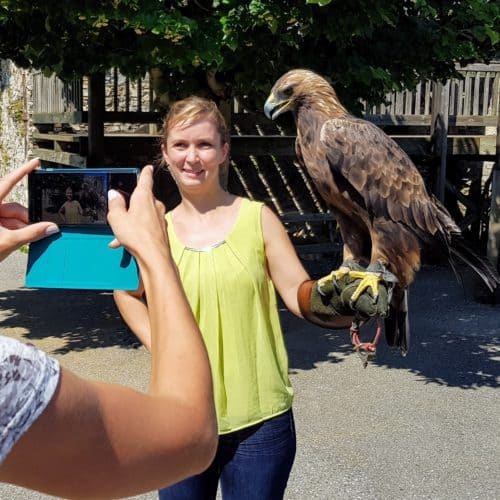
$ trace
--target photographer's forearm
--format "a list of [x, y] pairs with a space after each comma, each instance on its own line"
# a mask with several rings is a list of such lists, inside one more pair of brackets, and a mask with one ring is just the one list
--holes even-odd
[[144, 302], [141, 297], [131, 292], [120, 290], [115, 290], [113, 293], [115, 303], [122, 317], [132, 331], [149, 352], [151, 349], [151, 335], [148, 311], [147, 306]]

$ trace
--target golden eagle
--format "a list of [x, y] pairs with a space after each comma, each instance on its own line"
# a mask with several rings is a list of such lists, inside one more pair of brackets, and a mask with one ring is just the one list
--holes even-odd
[[370, 285], [375, 294], [382, 275], [387, 270], [396, 277], [397, 283], [393, 290], [389, 314], [385, 321], [385, 335], [389, 345], [398, 346], [405, 355], [409, 346], [409, 330], [407, 310], [407, 290], [420, 266], [421, 245], [437, 247], [447, 256], [452, 268], [457, 259], [467, 264], [479, 275], [490, 290], [494, 289], [500, 281], [499, 276], [486, 259], [476, 254], [465, 244], [460, 230], [447, 211], [432, 194], [428, 194], [421, 175], [405, 152], [377, 126], [350, 114], [340, 102], [334, 90], [324, 78], [309, 70], [297, 69], [286, 73], [276, 81], [264, 106], [265, 115], [272, 120], [287, 111], [293, 112], [297, 129], [296, 154], [300, 163], [305, 166], [320, 194], [330, 207], [336, 218], [343, 241], [343, 264], [332, 276], [337, 277], [350, 273], [363, 278], [359, 292]]

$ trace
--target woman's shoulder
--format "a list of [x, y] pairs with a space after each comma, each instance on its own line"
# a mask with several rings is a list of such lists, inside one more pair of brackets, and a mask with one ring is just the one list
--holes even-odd
[[243, 223], [243, 227], [252, 222], [260, 226], [262, 208], [264, 205], [262, 202], [250, 199], [246, 197], [237, 197], [235, 204], [238, 208], [239, 213], [238, 217], [238, 221]]
[[171, 222], [177, 217], [180, 210], [180, 204], [176, 205], [176, 206], [165, 212], [165, 219], [167, 222]]
[[240, 196], [241, 197], [237, 197], [242, 199], [245, 204], [246, 202], [249, 206], [256, 207], [260, 207], [264, 206], [264, 202], [246, 197]]
[[0, 336], [0, 395], [0, 401], [2, 401], [2, 419], [0, 419], [0, 464], [19, 439], [45, 408], [52, 398], [58, 384], [60, 369], [59, 363], [42, 351], [35, 347], [4, 336]]
[[247, 211], [257, 212], [260, 213], [262, 209], [262, 207], [266, 205], [262, 202], [257, 200], [253, 200], [246, 197], [240, 196], [236, 197], [237, 202], [235, 203], [239, 203], [241, 208]]
[[[0, 366], [2, 366], [1, 372], [7, 363], [13, 363], [19, 365], [19, 359], [29, 360], [29, 364], [34, 365], [36, 361], [45, 364], [57, 365], [59, 363], [47, 354], [31, 344], [27, 344], [6, 336], [0, 335]], [[6, 382], [4, 378], [0, 378], [0, 384]]]
[[278, 217], [273, 210], [262, 201], [254, 200], [245, 197], [241, 197], [242, 199], [241, 205], [246, 211], [251, 213], [260, 220], [270, 218], [279, 221]]

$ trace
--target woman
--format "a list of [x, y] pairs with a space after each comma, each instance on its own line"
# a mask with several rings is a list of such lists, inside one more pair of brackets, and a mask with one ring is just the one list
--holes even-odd
[[[180, 191], [181, 203], [166, 216], [171, 253], [179, 269], [180, 277], [206, 344], [211, 364], [219, 430], [219, 445], [215, 459], [207, 471], [158, 492], [161, 499], [215, 499], [220, 478], [223, 499], [278, 499], [283, 497], [295, 454], [296, 442], [292, 408], [293, 391], [288, 376], [288, 361], [279, 318], [275, 288], [292, 314], [302, 316], [297, 297], [302, 285], [310, 281], [279, 218], [264, 204], [233, 195], [222, 188], [219, 181], [219, 169], [228, 157], [228, 132], [224, 120], [214, 103], [203, 98], [191, 97], [173, 104], [165, 120], [162, 147], [163, 158]], [[114, 291], [115, 301], [124, 319], [147, 348], [151, 346], [150, 327], [147, 317], [148, 305], [143, 301], [141, 289], [136, 292]], [[347, 327], [351, 318], [338, 316], [330, 319], [329, 326]]]
[[65, 191], [66, 200], [60, 208], [58, 212], [64, 224], [81, 224], [83, 215], [83, 210], [78, 200], [73, 199], [73, 190], [71, 186], [68, 186]]
[[[111, 245], [116, 247], [122, 244], [135, 256], [139, 266], [149, 306], [148, 319], [151, 331], [152, 362], [149, 393], [144, 394], [126, 387], [82, 379], [34, 347], [0, 335], [0, 480], [65, 498], [120, 498], [156, 489], [202, 471], [210, 464], [215, 452], [217, 436], [211, 377], [206, 350], [180, 284], [170, 253], [163, 220], [164, 212], [152, 195], [152, 166], [143, 170], [127, 211], [124, 199], [115, 191], [109, 191], [109, 222], [117, 239]], [[2, 202], [4, 198], [21, 178], [40, 164], [33, 160], [0, 180], [0, 260], [25, 243], [57, 232], [59, 227], [47, 221], [29, 225], [27, 210], [18, 204]]]

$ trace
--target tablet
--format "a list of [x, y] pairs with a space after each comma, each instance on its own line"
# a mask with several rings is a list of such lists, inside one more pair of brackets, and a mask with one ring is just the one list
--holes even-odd
[[28, 288], [56, 288], [110, 290], [136, 290], [139, 285], [139, 273], [136, 261], [124, 248], [112, 249], [107, 245], [115, 238], [108, 226], [101, 228], [66, 228], [59, 233], [50, 236], [29, 245], [28, 259], [25, 283]]
[[138, 288], [139, 282], [138, 268], [134, 258], [124, 248], [110, 249], [107, 244], [114, 238], [111, 228], [107, 223], [107, 190], [112, 189], [120, 191], [127, 201], [137, 184], [138, 168], [115, 168], [49, 168], [36, 170], [28, 175], [29, 218], [31, 222], [48, 221], [56, 223], [60, 227], [60, 232], [41, 240], [30, 244], [29, 249], [25, 285], [31, 288], [61, 288], [111, 290], [115, 289], [134, 290]]

